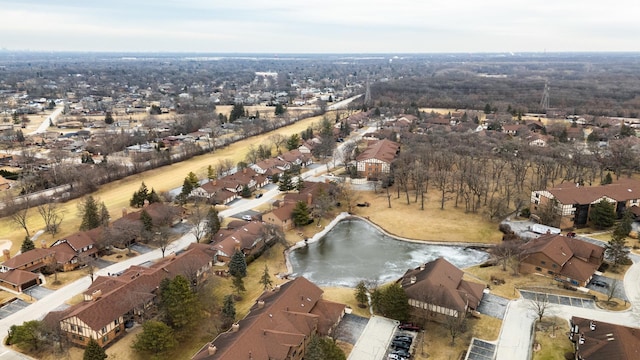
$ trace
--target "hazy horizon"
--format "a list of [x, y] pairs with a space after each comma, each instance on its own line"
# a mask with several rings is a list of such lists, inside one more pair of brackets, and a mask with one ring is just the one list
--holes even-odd
[[583, 1], [577, 4], [544, 0], [540, 2], [522, 4], [501, 0], [476, 1], [464, 0], [442, 3], [378, 0], [327, 0], [320, 2], [299, 3], [292, 0], [216, 2], [197, 0], [172, 1], [160, 0], [93, 2], [73, 0], [60, 0], [53, 3], [40, 0], [0, 0], [3, 12], [0, 30], [3, 34], [0, 47], [12, 51], [59, 52], [192, 53], [275, 54], [419, 54], [442, 53], [511, 53], [602, 52], [640, 52], [640, 22], [635, 18], [640, 11], [640, 3], [627, 0], [605, 4], [591, 0]]

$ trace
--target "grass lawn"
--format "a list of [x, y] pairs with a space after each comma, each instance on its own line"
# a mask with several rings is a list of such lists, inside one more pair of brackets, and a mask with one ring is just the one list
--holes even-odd
[[354, 207], [354, 214], [368, 218], [391, 234], [412, 239], [453, 242], [472, 242], [496, 244], [502, 240], [502, 234], [498, 230], [498, 224], [488, 221], [486, 217], [480, 214], [465, 213], [464, 208], [455, 208], [453, 202], [449, 202], [445, 205], [445, 209], [441, 211], [438, 198], [434, 192], [428, 193], [425, 205], [425, 210], [420, 210], [420, 203], [414, 203], [412, 195], [408, 206], [404, 193], [397, 200], [395, 192], [391, 194], [391, 208], [388, 207], [386, 192], [363, 191], [358, 194], [359, 198], [358, 202], [370, 202], [370, 207]]
[[475, 337], [490, 341], [496, 340], [499, 334], [502, 322], [501, 320], [490, 317], [481, 314], [479, 318], [472, 318], [468, 320], [468, 330], [464, 333], [457, 336], [454, 345], [451, 344], [451, 337], [447, 329], [441, 324], [431, 322], [427, 324], [424, 332], [421, 332], [416, 340], [414, 360], [436, 359], [440, 360], [459, 359], [462, 352], [466, 351], [472, 338]]
[[566, 320], [555, 317], [544, 317], [541, 323], [537, 323], [534, 340], [536, 345], [534, 345], [533, 360], [565, 360], [564, 354], [568, 352], [573, 352], [573, 345], [569, 340], [566, 334], [569, 332], [569, 326]]

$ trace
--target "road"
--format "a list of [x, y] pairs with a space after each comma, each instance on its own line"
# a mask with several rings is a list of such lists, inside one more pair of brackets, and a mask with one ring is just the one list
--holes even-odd
[[57, 123], [57, 117], [61, 114], [64, 109], [64, 105], [58, 105], [58, 106], [48, 117], [44, 119], [37, 129], [29, 134], [30, 135], [41, 134], [46, 132], [51, 123]]
[[[529, 359], [533, 339], [532, 331], [536, 315], [535, 311], [531, 308], [531, 301], [523, 299], [519, 299], [509, 302], [499, 337], [495, 360]], [[628, 270], [624, 278], [625, 291], [632, 306], [629, 310], [617, 312], [589, 309], [560, 305], [551, 305], [545, 315], [558, 316], [568, 321], [573, 316], [632, 327], [637, 327], [640, 322], [640, 261], [634, 258], [634, 263]]]
[[[47, 313], [60, 307], [70, 298], [86, 290], [91, 284], [90, 278], [86, 276], [67, 285], [23, 309], [5, 318], [0, 320], [0, 334], [7, 334], [10, 327], [28, 321], [43, 318]], [[222, 211], [218, 214], [223, 217], [230, 217], [268, 203], [280, 193], [277, 186], [263, 193], [263, 197], [256, 199], [241, 199], [237, 201], [228, 209]], [[123, 271], [133, 265], [138, 265], [162, 258], [162, 253], [159, 248], [149, 252], [121, 262], [111, 265], [96, 272], [97, 276], [105, 276]], [[167, 254], [181, 250], [187, 247], [196, 240], [194, 235], [190, 232], [170, 244], [166, 250]], [[0, 344], [0, 360], [32, 359], [31, 358], [7, 348]], [[326, 165], [318, 166], [302, 174], [303, 179], [314, 177], [326, 171], [334, 165], [332, 162]], [[354, 141], [361, 138], [366, 132], [375, 130], [375, 126], [367, 129], [362, 130], [348, 141]], [[346, 142], [340, 144], [337, 148], [343, 147]]]

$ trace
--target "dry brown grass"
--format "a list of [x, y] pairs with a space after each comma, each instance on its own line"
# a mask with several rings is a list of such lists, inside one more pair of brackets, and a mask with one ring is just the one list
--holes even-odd
[[[534, 347], [533, 356], [533, 360], [565, 360], [564, 354], [573, 351], [572, 344], [566, 335], [569, 330], [569, 326], [566, 320], [555, 317], [544, 317], [541, 323], [537, 324], [534, 339], [535, 343], [539, 344], [539, 349], [537, 352]], [[553, 329], [555, 326], [555, 332]]]
[[323, 287], [324, 292], [323, 295], [323, 299], [333, 301], [339, 303], [345, 304], [351, 307], [353, 311], [352, 313], [359, 316], [368, 318], [370, 317], [369, 308], [360, 308], [355, 298], [355, 294], [354, 293], [355, 289], [351, 288], [339, 287]]
[[[499, 334], [502, 322], [501, 320], [489, 317], [481, 314], [479, 318], [473, 318], [468, 320], [468, 330], [457, 337], [454, 346], [451, 345], [451, 337], [448, 331], [442, 324], [434, 323], [428, 323], [424, 332], [421, 332], [415, 343], [415, 359], [420, 360], [440, 360], [457, 359], [468, 347], [472, 338], [475, 337], [490, 341], [496, 340]], [[420, 337], [424, 335], [424, 342]]]
[[0, 291], [0, 304], [4, 304], [16, 298], [16, 295], [7, 291], [1, 290]]
[[[507, 267], [507, 271], [503, 271], [501, 266], [495, 266], [485, 267], [476, 266], [465, 269], [466, 276], [472, 280], [478, 279], [490, 285], [491, 292], [497, 295], [510, 299], [515, 299], [519, 298], [519, 294], [516, 289], [536, 287], [552, 290], [559, 289], [551, 278], [535, 275], [526, 274], [514, 275], [512, 271]], [[505, 281], [505, 284], [494, 284], [491, 280], [491, 276]]]
[[89, 276], [88, 268], [83, 268], [72, 271], [62, 272], [57, 272], [57, 283], [56, 280], [56, 275], [49, 275], [45, 276], [45, 283], [43, 286], [49, 289], [56, 290], [67, 284], [79, 279], [85, 276]]
[[392, 207], [389, 209], [386, 193], [379, 192], [374, 194], [371, 190], [359, 193], [360, 202], [369, 202], [371, 207], [354, 207], [354, 214], [366, 217], [390, 233], [403, 237], [422, 240], [454, 242], [474, 242], [495, 244], [501, 241], [502, 235], [498, 230], [498, 224], [490, 222], [480, 214], [465, 213], [464, 209], [454, 207], [452, 202], [446, 204], [444, 210], [440, 210], [438, 199], [434, 193], [429, 193], [425, 205], [425, 210], [420, 210], [420, 203], [414, 203], [412, 195], [408, 206], [406, 202], [406, 198], [402, 192], [398, 200], [395, 193], [391, 194]]

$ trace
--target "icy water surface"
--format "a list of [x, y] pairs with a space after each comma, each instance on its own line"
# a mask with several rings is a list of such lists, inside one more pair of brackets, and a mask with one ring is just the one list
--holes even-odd
[[290, 252], [289, 260], [293, 268], [293, 276], [303, 276], [319, 286], [342, 286], [353, 287], [361, 280], [376, 281], [380, 284], [400, 278], [407, 270], [413, 268], [442, 256], [453, 264], [461, 268], [477, 265], [488, 259], [488, 254], [482, 251], [456, 246], [444, 246], [415, 243], [398, 240], [383, 234], [364, 220], [342, 220], [322, 238], [316, 242]]

